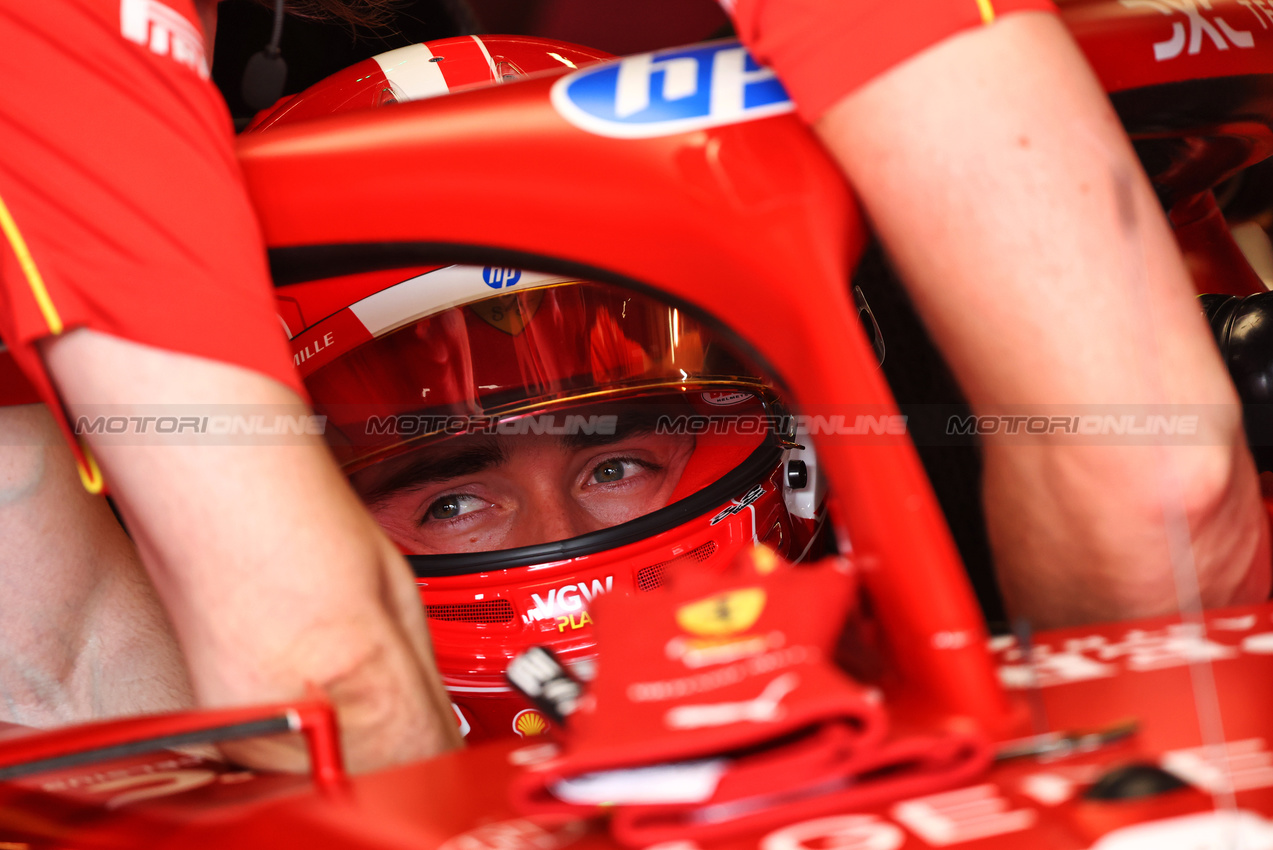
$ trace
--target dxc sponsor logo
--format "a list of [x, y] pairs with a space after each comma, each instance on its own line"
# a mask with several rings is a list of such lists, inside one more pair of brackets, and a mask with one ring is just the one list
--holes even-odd
[[737, 42], [731, 41], [653, 52], [587, 68], [559, 79], [552, 91], [552, 102], [563, 117], [580, 128], [599, 135], [620, 138], [647, 138], [757, 119], [792, 111], [792, 102], [770, 69], [759, 65]]
[[493, 267], [488, 266], [483, 268], [482, 275], [484, 282], [490, 287], [494, 289], [508, 288], [513, 286], [520, 280], [522, 273], [520, 269]]
[[1270, 22], [1273, 22], [1273, 7], [1268, 0], [1237, 0], [1238, 4], [1244, 7], [1252, 14], [1263, 29], [1268, 30]]
[[1156, 61], [1165, 61], [1177, 58], [1184, 53], [1195, 55], [1201, 52], [1205, 37], [1218, 50], [1228, 50], [1230, 46], [1241, 48], [1251, 48], [1255, 45], [1253, 35], [1248, 31], [1236, 29], [1217, 14], [1204, 15], [1203, 11], [1212, 12], [1212, 0], [1119, 0], [1123, 6], [1129, 8], [1149, 8], [1171, 17], [1184, 16], [1185, 20], [1172, 20], [1172, 37], [1152, 45]]
[[594, 578], [590, 584], [586, 581], [548, 590], [546, 598], [532, 592], [531, 597], [534, 607], [522, 616], [526, 625], [537, 621], [556, 620], [558, 631], [563, 631], [567, 628], [579, 628], [592, 622], [584, 608], [585, 604], [605, 593], [611, 592], [613, 588], [613, 576], [608, 576], [603, 580]]

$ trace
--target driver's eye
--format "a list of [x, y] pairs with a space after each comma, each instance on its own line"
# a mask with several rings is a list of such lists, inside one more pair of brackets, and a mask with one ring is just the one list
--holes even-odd
[[430, 505], [428, 513], [433, 519], [449, 519], [459, 515], [461, 507], [459, 498], [455, 496], [447, 496], [434, 502]]
[[623, 461], [615, 459], [606, 461], [596, 467], [593, 472], [594, 481], [598, 483], [606, 483], [620, 480], [624, 478], [625, 474], [625, 465]]
[[431, 503], [426, 512], [428, 517], [432, 519], [443, 520], [452, 519], [474, 510], [482, 501], [473, 497], [460, 494], [449, 494], [438, 499]]

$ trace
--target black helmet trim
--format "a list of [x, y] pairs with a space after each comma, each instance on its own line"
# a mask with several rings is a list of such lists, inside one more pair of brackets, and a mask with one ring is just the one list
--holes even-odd
[[460, 554], [434, 555], [406, 555], [416, 577], [425, 578], [474, 574], [573, 559], [635, 543], [701, 516], [751, 489], [771, 475], [781, 459], [782, 450], [771, 433], [764, 443], [736, 467], [712, 484], [670, 505], [625, 523], [568, 539], [510, 549]]

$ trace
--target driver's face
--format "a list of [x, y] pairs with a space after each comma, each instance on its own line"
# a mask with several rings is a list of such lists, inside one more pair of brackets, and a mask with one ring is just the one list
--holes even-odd
[[414, 554], [442, 554], [497, 550], [561, 540], [626, 522], [667, 505], [694, 447], [694, 437], [682, 435], [657, 435], [646, 429], [625, 428], [621, 416], [616, 435], [604, 436], [558, 437], [546, 435], [457, 437], [430, 449], [384, 462], [355, 474], [351, 480], [373, 514], [394, 541]]

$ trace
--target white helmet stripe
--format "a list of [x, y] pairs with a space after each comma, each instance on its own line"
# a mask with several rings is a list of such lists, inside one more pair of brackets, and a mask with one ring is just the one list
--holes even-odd
[[521, 289], [548, 283], [565, 282], [573, 279], [537, 273], [497, 268], [454, 265], [423, 274], [376, 293], [354, 304], [349, 308], [374, 338], [425, 316], [482, 298], [497, 295], [514, 287]]
[[402, 96], [409, 100], [419, 100], [449, 93], [449, 88], [438, 63], [431, 61], [434, 55], [426, 44], [415, 44], [389, 51], [374, 57], [388, 80]]

